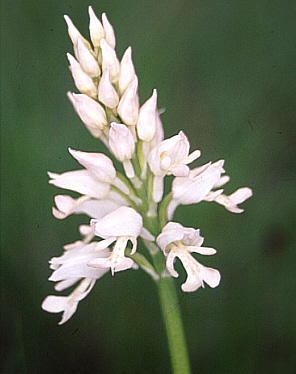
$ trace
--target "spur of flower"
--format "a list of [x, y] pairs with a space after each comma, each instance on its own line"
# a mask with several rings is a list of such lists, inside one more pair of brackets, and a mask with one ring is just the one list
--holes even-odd
[[[74, 287], [68, 296], [47, 296], [41, 305], [45, 311], [62, 314], [61, 324], [69, 320], [77, 309], [79, 302], [87, 296], [99, 278], [110, 272], [113, 277], [116, 272], [132, 269], [144, 269], [156, 283], [167, 277], [179, 277], [175, 267], [176, 258], [181, 262], [187, 274], [186, 280], [181, 287], [184, 292], [193, 292], [207, 284], [213, 289], [220, 284], [220, 271], [200, 264], [198, 257], [216, 254], [216, 249], [202, 246], [204, 241], [199, 229], [187, 228], [172, 220], [177, 206], [207, 202], [216, 202], [231, 212], [240, 213], [244, 210], [237, 206], [253, 195], [250, 188], [244, 186], [227, 196], [222, 188], [230, 179], [225, 173], [223, 159], [192, 168], [188, 166], [202, 155], [199, 150], [190, 151], [190, 142], [183, 131], [164, 140], [164, 131], [157, 103], [157, 90], [153, 88], [151, 96], [140, 105], [138, 93], [138, 80], [132, 59], [132, 48], [128, 47], [120, 60], [115, 50], [116, 42], [114, 30], [105, 13], [100, 20], [89, 6], [89, 31], [91, 43], [79, 32], [69, 17], [65, 16], [69, 35], [73, 45], [74, 55], [68, 53], [69, 68], [79, 93], [68, 92], [68, 97], [79, 117], [91, 135], [103, 143], [107, 154], [69, 149], [69, 153], [81, 165], [78, 170], [67, 171], [60, 174], [49, 172], [50, 183], [57, 187], [76, 193], [75, 197], [65, 194], [56, 195], [52, 213], [57, 219], [64, 219], [72, 214], [86, 214], [90, 220], [89, 225], [82, 225], [78, 228], [82, 238], [71, 244], [65, 245], [63, 254], [50, 260], [51, 275], [49, 280], [56, 282], [55, 291], [61, 291]], [[169, 193], [164, 196], [165, 183], [171, 183]], [[112, 158], [121, 164], [120, 171], [115, 168]]]

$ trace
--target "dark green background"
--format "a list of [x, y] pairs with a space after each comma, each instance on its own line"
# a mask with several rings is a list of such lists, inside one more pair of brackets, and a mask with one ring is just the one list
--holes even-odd
[[[216, 256], [204, 259], [204, 264], [219, 268], [222, 275], [221, 285], [213, 290], [209, 288], [188, 294], [181, 294], [180, 286], [185, 276], [184, 271], [176, 281], [194, 373], [204, 374], [211, 373], [296, 373], [295, 274], [296, 257], [295, 238], [295, 101], [296, 97], [295, 48], [295, 7], [292, 2], [276, 0], [168, 1], [118, 1], [106, 0], [92, 3], [97, 14], [105, 11], [115, 28], [118, 54], [120, 58], [127, 45], [133, 46], [133, 59], [139, 79], [141, 103], [150, 96], [153, 88], [158, 88], [160, 107], [167, 108], [163, 118], [167, 138], [183, 129], [190, 140], [192, 149], [202, 149], [202, 158], [193, 165], [224, 158], [227, 172], [232, 178], [226, 189], [227, 194], [241, 186], [250, 186], [254, 192], [254, 197], [244, 204], [246, 211], [241, 215], [231, 214], [216, 204], [202, 203], [196, 206], [177, 208], [176, 219], [184, 225], [200, 228], [206, 244], [219, 250]], [[88, 35], [87, 1], [43, 0], [38, 1], [12, 0], [2, 3], [2, 69], [1, 74], [2, 106], [1, 133], [1, 345], [1, 373], [107, 373], [170, 373], [170, 366], [166, 339], [154, 286], [149, 277], [140, 271], [129, 271], [102, 278], [88, 297], [80, 304], [77, 312], [67, 324], [58, 327], [59, 316], [42, 311], [40, 305], [44, 297], [53, 292], [53, 283], [46, 281], [50, 274], [47, 260], [62, 253], [62, 245], [78, 239], [77, 225], [88, 220], [84, 217], [70, 217], [64, 221], [55, 220], [50, 213], [54, 195], [61, 191], [47, 184], [46, 170], [58, 172], [77, 168], [66, 147], [88, 151], [104, 150], [100, 143], [91, 137], [78, 119], [66, 97], [66, 91], [74, 89], [65, 53], [73, 50], [62, 15], [68, 14], [83, 34]]]

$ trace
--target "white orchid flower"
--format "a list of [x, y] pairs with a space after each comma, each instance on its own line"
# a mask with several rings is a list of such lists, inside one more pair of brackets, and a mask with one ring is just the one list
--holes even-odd
[[216, 253], [216, 250], [212, 248], [201, 247], [204, 239], [200, 235], [200, 231], [190, 228], [185, 228], [180, 224], [173, 222], [169, 222], [163, 229], [161, 234], [157, 238], [157, 243], [163, 251], [166, 256], [166, 266], [171, 276], [176, 277], [179, 275], [174, 268], [174, 262], [176, 258], [179, 258], [183, 265], [187, 273], [187, 278], [185, 283], [181, 287], [184, 292], [192, 292], [196, 290], [200, 287], [204, 287], [204, 281], [212, 288], [219, 286], [220, 280], [220, 274], [218, 270], [206, 267], [197, 262], [191, 254], [193, 252], [204, 255], [212, 255]]
[[137, 248], [137, 238], [141, 233], [143, 222], [141, 215], [133, 209], [129, 207], [121, 207], [116, 210], [108, 214], [100, 220], [91, 220], [91, 226], [93, 226], [95, 235], [101, 237], [103, 240], [98, 243], [97, 248], [99, 250], [107, 248], [110, 245], [115, 242], [112, 252], [108, 258], [100, 258], [89, 261], [88, 265], [90, 266], [102, 268], [110, 268], [113, 276], [116, 271], [125, 270], [133, 266], [133, 260], [129, 258], [125, 257], [124, 253], [129, 241], [132, 243], [131, 255], [135, 253]]

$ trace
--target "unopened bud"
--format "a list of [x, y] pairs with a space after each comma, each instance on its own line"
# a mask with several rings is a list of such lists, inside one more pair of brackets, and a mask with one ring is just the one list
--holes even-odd
[[123, 56], [121, 60], [120, 66], [119, 87], [120, 92], [122, 95], [127, 88], [130, 84], [131, 84], [135, 77], [135, 71], [134, 66], [132, 61], [131, 52], [132, 52], [131, 47], [128, 47]]
[[91, 47], [88, 41], [85, 39], [74, 25], [71, 19], [66, 15], [64, 15], [64, 18], [67, 24], [68, 28], [68, 33], [72, 42], [75, 48], [76, 46], [77, 48], [78, 39], [80, 39], [86, 47], [87, 47], [90, 51]]
[[109, 133], [109, 145], [111, 150], [119, 161], [123, 163], [124, 170], [128, 178], [135, 178], [135, 173], [132, 164], [130, 160], [135, 152], [135, 143], [134, 138], [129, 129], [125, 125], [116, 123], [112, 123]]
[[118, 94], [112, 85], [110, 81], [110, 75], [108, 67], [104, 72], [99, 83], [98, 90], [98, 98], [100, 102], [101, 102], [108, 107], [113, 109], [117, 107], [119, 100]]
[[99, 48], [100, 46], [100, 40], [105, 37], [105, 32], [103, 27], [101, 23], [95, 14], [91, 6], [90, 5], [88, 9], [89, 13], [90, 21], [89, 25], [90, 37], [94, 47]]
[[112, 26], [107, 18], [106, 14], [104, 12], [102, 15], [102, 20], [103, 26], [105, 33], [105, 38], [108, 44], [114, 49], [116, 44], [116, 41], [113, 27]]
[[135, 142], [133, 136], [129, 130], [124, 124], [120, 124], [113, 122], [111, 125], [109, 133], [109, 145], [111, 150], [114, 154], [118, 160], [122, 162], [127, 159], [131, 159], [134, 153], [135, 149]]
[[117, 82], [119, 78], [120, 66], [118, 58], [117, 58], [115, 50], [108, 44], [104, 38], [100, 40], [100, 45], [102, 52], [102, 67], [103, 73], [108, 67], [110, 71], [110, 78], [112, 83], [113, 83]]
[[91, 97], [96, 98], [97, 96], [97, 88], [92, 79], [92, 78], [83, 71], [80, 65], [77, 61], [72, 55], [68, 53], [67, 56], [70, 63], [70, 69], [76, 86], [78, 90], [82, 93], [86, 94]]
[[138, 122], [137, 125], [137, 130], [139, 138], [144, 141], [148, 142], [152, 140], [154, 136], [156, 131], [157, 111], [157, 92], [155, 88], [151, 97], [144, 103], [140, 109]]
[[84, 71], [86, 73], [92, 78], [97, 77], [100, 75], [100, 69], [98, 64], [96, 60], [92, 54], [89, 49], [86, 48], [86, 47], [80, 39], [78, 39], [77, 48], [77, 56], [81, 67]]
[[131, 126], [135, 126], [136, 125], [138, 121], [139, 109], [139, 100], [137, 91], [138, 87], [138, 80], [136, 74], [133, 81], [130, 85], [125, 91], [119, 103], [117, 111], [123, 122], [127, 125]]
[[82, 121], [90, 132], [94, 137], [99, 138], [103, 129], [107, 124], [107, 120], [105, 111], [99, 103], [88, 96], [84, 94], [77, 94], [68, 92], [68, 97], [77, 113]]

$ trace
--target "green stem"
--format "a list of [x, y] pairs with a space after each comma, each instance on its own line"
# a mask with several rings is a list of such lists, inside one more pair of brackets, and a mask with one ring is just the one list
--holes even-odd
[[167, 277], [165, 278], [161, 278], [156, 282], [158, 290], [160, 303], [167, 334], [173, 374], [190, 374], [190, 367], [182, 320], [179, 305], [179, 301], [176, 294], [172, 277]]

